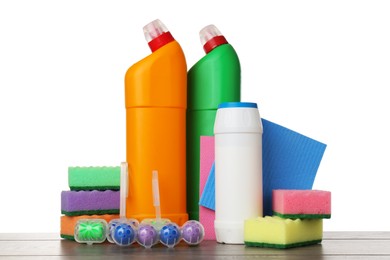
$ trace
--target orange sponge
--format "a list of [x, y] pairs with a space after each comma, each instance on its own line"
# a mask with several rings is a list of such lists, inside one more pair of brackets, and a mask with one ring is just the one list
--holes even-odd
[[119, 218], [119, 215], [110, 215], [106, 214], [108, 215], [91, 215], [71, 216], [61, 216], [61, 228], [60, 235], [62, 238], [74, 240], [74, 231], [77, 221], [81, 219], [103, 219], [107, 221], [107, 223], [113, 219]]

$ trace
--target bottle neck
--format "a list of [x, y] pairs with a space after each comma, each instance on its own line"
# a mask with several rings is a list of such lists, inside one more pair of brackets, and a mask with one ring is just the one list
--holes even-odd
[[154, 52], [165, 45], [173, 41], [174, 41], [174, 39], [170, 32], [164, 32], [164, 33], [160, 35], [154, 39], [149, 42], [148, 44], [153, 53]]
[[215, 48], [223, 44], [227, 44], [228, 43], [225, 37], [221, 35], [220, 36], [216, 36], [211, 39], [204, 44], [203, 48], [206, 53], [207, 54]]

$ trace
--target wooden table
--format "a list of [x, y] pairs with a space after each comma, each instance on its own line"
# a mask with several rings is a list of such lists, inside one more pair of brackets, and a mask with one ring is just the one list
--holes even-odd
[[173, 249], [169, 249], [159, 244], [151, 249], [146, 249], [134, 244], [129, 247], [120, 247], [106, 242], [103, 244], [97, 244], [90, 246], [71, 241], [61, 239], [58, 234], [20, 234], [16, 233], [10, 234], [0, 234], [0, 258], [13, 259], [44, 259], [48, 258], [52, 259], [67, 258], [74, 256], [84, 259], [169, 259], [173, 260], [184, 259], [269, 259], [287, 259], [291, 260], [306, 259], [390, 259], [390, 232], [325, 232], [322, 244], [290, 249], [273, 249], [246, 247], [242, 245], [226, 245], [218, 244], [214, 241], [203, 241], [198, 247], [189, 247], [183, 241]]

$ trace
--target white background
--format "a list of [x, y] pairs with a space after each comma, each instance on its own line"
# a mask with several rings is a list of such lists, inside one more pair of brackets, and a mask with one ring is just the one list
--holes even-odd
[[198, 36], [200, 29], [212, 23], [217, 26], [236, 50], [240, 58], [242, 69], [242, 101], [259, 102], [261, 116], [327, 144], [327, 148], [315, 181], [314, 188], [332, 191], [332, 219], [324, 221], [324, 230], [390, 230], [388, 181], [390, 154], [390, 126], [389, 122], [390, 98], [390, 2], [386, 1], [202, 1], [46, 1], [36, 0], [32, 1], [0, 1], [0, 232], [59, 232], [60, 192], [67, 189], [67, 166], [119, 165], [125, 158], [125, 132], [124, 77], [127, 68], [150, 53], [141, 28], [158, 17], [169, 29], [184, 50], [189, 68], [204, 55]]

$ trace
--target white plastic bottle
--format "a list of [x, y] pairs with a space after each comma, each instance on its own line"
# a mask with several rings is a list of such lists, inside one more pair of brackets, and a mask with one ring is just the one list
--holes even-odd
[[231, 244], [244, 244], [244, 219], [262, 216], [263, 211], [262, 202], [262, 136], [263, 130], [259, 112], [256, 103], [236, 102], [221, 103], [218, 108], [214, 128], [215, 142], [215, 229], [217, 242]]

